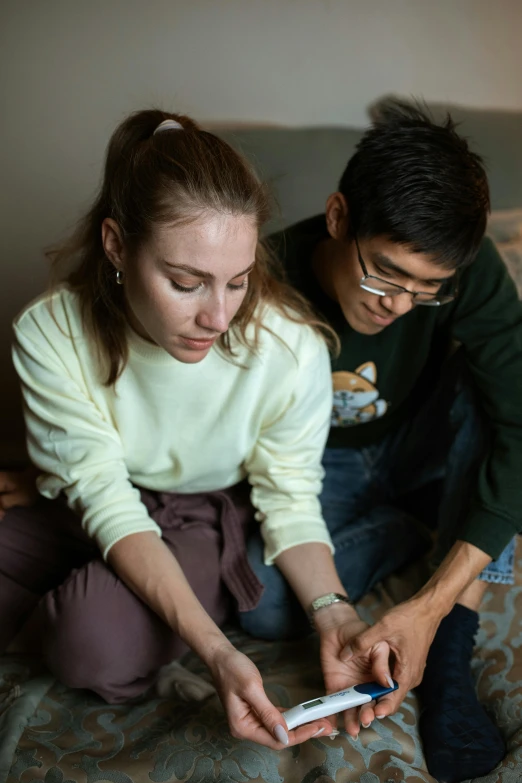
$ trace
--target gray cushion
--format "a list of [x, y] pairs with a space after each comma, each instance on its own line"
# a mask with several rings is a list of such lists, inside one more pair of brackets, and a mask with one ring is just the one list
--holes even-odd
[[274, 230], [323, 211], [327, 196], [337, 188], [338, 181], [362, 134], [361, 130], [346, 128], [325, 128], [297, 129], [270, 127], [264, 128], [240, 128], [214, 131], [251, 160], [261, 177], [270, 183], [279, 206], [279, 212], [270, 223], [268, 230]]
[[[439, 120], [449, 111], [455, 121], [459, 123], [459, 132], [469, 140], [471, 147], [483, 157], [487, 169], [491, 191], [492, 210], [522, 208], [522, 112], [477, 109], [455, 105], [434, 103], [427, 105], [434, 117]], [[386, 96], [375, 103], [370, 109], [370, 116], [374, 117], [383, 102], [390, 100], [391, 96]]]

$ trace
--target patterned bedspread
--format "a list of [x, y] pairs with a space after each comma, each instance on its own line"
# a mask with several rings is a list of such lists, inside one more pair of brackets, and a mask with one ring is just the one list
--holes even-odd
[[[217, 697], [195, 707], [172, 700], [152, 699], [122, 706], [109, 706], [88, 692], [67, 690], [31, 660], [6, 656], [0, 659], [0, 783], [150, 783], [181, 781], [188, 783], [370, 783], [430, 783], [435, 780], [427, 773], [417, 730], [418, 705], [414, 694], [410, 694], [396, 717], [376, 722], [354, 741], [342, 733], [334, 740], [319, 737], [295, 748], [278, 753], [251, 743], [236, 741], [229, 735], [224, 715]], [[509, 753], [500, 767], [475, 783], [520, 783], [522, 779], [522, 547], [519, 541], [517, 586], [511, 589], [494, 585], [485, 596], [479, 642], [473, 664], [481, 700], [492, 710], [506, 738]], [[231, 638], [262, 670], [268, 694], [276, 704], [288, 706], [312, 697], [323, 690], [315, 637], [296, 643], [275, 644], [255, 641], [231, 629]], [[365, 619], [375, 619], [410, 589], [418, 570], [410, 569], [400, 577], [387, 580], [358, 606]], [[205, 675], [205, 669], [193, 655], [186, 659], [187, 667]]]

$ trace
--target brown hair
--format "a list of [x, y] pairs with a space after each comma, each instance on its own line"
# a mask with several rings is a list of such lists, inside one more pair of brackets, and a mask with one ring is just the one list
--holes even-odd
[[[96, 200], [68, 240], [48, 253], [52, 261], [56, 279], [63, 279], [79, 296], [84, 327], [95, 343], [104, 368], [106, 385], [112, 385], [124, 369], [128, 357], [124, 289], [117, 285], [114, 268], [106, 257], [102, 243], [101, 224], [108, 216], [117, 222], [127, 252], [134, 252], [150, 235], [154, 226], [189, 221], [208, 211], [251, 216], [260, 230], [270, 215], [271, 200], [267, 190], [244, 159], [226, 143], [213, 134], [202, 130], [188, 117], [155, 110], [144, 110], [132, 114], [116, 128], [108, 144], [103, 182]], [[230, 326], [241, 342], [254, 350], [258, 347], [262, 316], [257, 306], [260, 301], [273, 305], [290, 320], [309, 325], [331, 339], [331, 330], [319, 319], [305, 299], [287, 284], [279, 264], [262, 243], [258, 242], [255, 265], [249, 276], [248, 292]], [[166, 119], [176, 120], [183, 129], [154, 132], [158, 125]], [[223, 351], [233, 356], [229, 331], [218, 341]], [[246, 328], [253, 321], [254, 337], [247, 341]], [[74, 271], [64, 272], [72, 263]]]

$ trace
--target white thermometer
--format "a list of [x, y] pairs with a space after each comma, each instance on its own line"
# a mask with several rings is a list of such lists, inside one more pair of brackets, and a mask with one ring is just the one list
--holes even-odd
[[394, 688], [383, 686], [376, 682], [365, 683], [331, 694], [320, 697], [300, 704], [282, 713], [289, 730], [293, 729], [303, 724], [338, 713], [350, 708], [368, 703], [397, 689], [399, 684], [394, 680]]

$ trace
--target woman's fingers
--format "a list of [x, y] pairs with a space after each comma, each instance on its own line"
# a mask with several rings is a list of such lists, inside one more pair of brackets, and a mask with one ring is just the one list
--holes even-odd
[[228, 714], [232, 735], [240, 739], [249, 739], [263, 745], [279, 750], [304, 742], [314, 737], [327, 736], [334, 731], [334, 727], [329, 719], [325, 718], [308, 723], [298, 727], [294, 730], [289, 731], [282, 713], [285, 709], [276, 707], [269, 700], [261, 685], [256, 684], [249, 686], [241, 696], [236, 695], [228, 704]]
[[289, 745], [288, 728], [283, 716], [276, 706], [269, 700], [261, 684], [255, 683], [248, 687], [243, 697], [245, 698], [258, 718], [263, 727], [268, 731], [273, 738], [284, 745]]
[[347, 710], [343, 713], [343, 719], [346, 732], [353, 738], [355, 739], [358, 737], [360, 729], [359, 716], [359, 708], [355, 707]]
[[299, 744], [313, 738], [320, 736], [327, 737], [336, 729], [332, 725], [328, 719], [322, 719], [298, 727], [289, 733], [290, 745]]
[[407, 696], [408, 690], [407, 686], [400, 686], [399, 689], [387, 695], [380, 698], [376, 709], [376, 717], [381, 718], [391, 715], [397, 712], [402, 702], [405, 698]]
[[294, 730], [289, 730], [283, 715], [284, 709], [276, 706], [272, 703], [265, 692], [261, 676], [257, 668], [247, 657], [235, 650], [226, 650], [227, 654], [220, 658], [213, 673], [217, 687], [225, 707], [232, 735], [238, 739], [249, 740], [277, 750], [304, 742], [314, 737], [330, 735], [334, 730], [335, 722], [327, 718], [316, 720], [298, 727]]
[[359, 717], [360, 725], [364, 728], [368, 728], [371, 724], [375, 718], [375, 712], [374, 710], [376, 702], [372, 701], [368, 703], [363, 705], [359, 709]]

